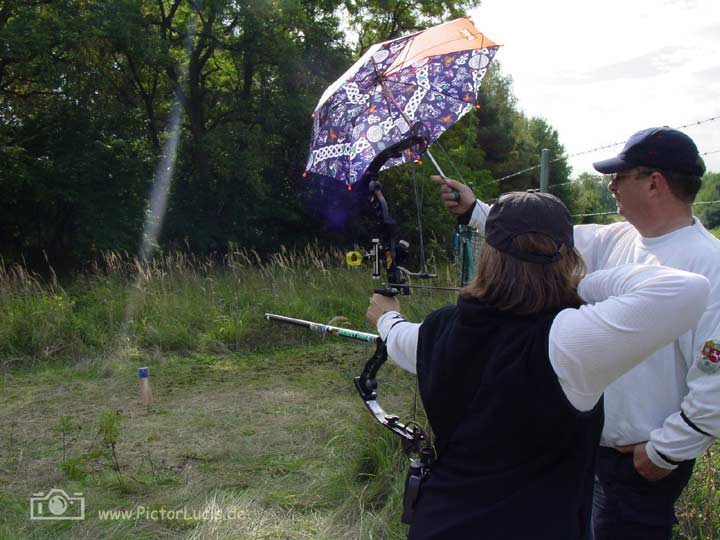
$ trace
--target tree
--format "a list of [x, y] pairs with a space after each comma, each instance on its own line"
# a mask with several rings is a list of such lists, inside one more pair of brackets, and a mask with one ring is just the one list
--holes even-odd
[[4, 196], [0, 208], [0, 234], [4, 255], [12, 259], [22, 258], [33, 267], [44, 267], [46, 259], [58, 269], [75, 267], [101, 249], [133, 249], [139, 237], [145, 203], [142, 192], [147, 187], [148, 155], [136, 142], [142, 121], [133, 108], [117, 103], [105, 67], [109, 62], [100, 50], [86, 45], [96, 42], [95, 26], [87, 22], [92, 6], [67, 1], [4, 3], [0, 40], [5, 44], [0, 53], [2, 68], [0, 98], [3, 121], [0, 127], [0, 147], [4, 164], [0, 176]]
[[438, 24], [444, 21], [456, 19], [465, 15], [467, 9], [477, 4], [469, 0], [421, 0], [417, 1], [401, 0], [346, 0], [343, 7], [347, 10], [350, 28], [357, 34], [357, 51], [360, 55], [374, 43], [388, 40]]
[[499, 190], [503, 192], [533, 188], [539, 188], [540, 178], [539, 164], [542, 148], [550, 149], [551, 161], [549, 185], [563, 184], [569, 180], [570, 169], [565, 158], [565, 148], [560, 144], [558, 132], [544, 119], [538, 117], [528, 118], [518, 109], [516, 97], [512, 94], [512, 78], [502, 73], [500, 63], [494, 61], [484, 79], [478, 99], [479, 104], [476, 146], [475, 152], [481, 153], [484, 157], [485, 166], [495, 178], [502, 178], [513, 175], [500, 183]]
[[579, 223], [610, 223], [617, 220], [616, 209], [616, 205], [611, 193], [607, 188], [607, 182], [603, 176], [587, 173], [582, 173], [578, 178], [570, 187], [570, 191], [569, 198], [572, 202], [571, 209], [571, 213], [580, 214], [602, 214], [608, 212], [612, 214], [605, 215], [583, 216], [577, 218]]
[[[696, 197], [696, 202], [720, 201], [720, 173], [707, 173], [703, 178], [702, 186]], [[694, 213], [708, 229], [712, 229], [720, 227], [720, 203], [714, 203], [710, 204], [697, 204], [694, 208]]]
[[[365, 242], [371, 214], [366, 198], [337, 185], [302, 179], [311, 129], [310, 115], [324, 89], [346, 70], [366, 45], [462, 15], [469, 4], [464, 0], [346, 0], [117, 0], [28, 0], [0, 2], [0, 189], [0, 243], [3, 257], [42, 269], [48, 260], [57, 270], [78, 268], [108, 249], [138, 252], [155, 168], [162, 161], [172, 111], [181, 110], [177, 162], [160, 246], [171, 249], [188, 247], [199, 254], [225, 251], [230, 242], [262, 251], [303, 244], [316, 237], [331, 244]], [[498, 185], [496, 178], [536, 164], [543, 146], [561, 156], [557, 133], [542, 119], [527, 119], [518, 109], [509, 78], [495, 63], [482, 84], [479, 114], [469, 114], [444, 134], [434, 152], [446, 173], [471, 182], [479, 195], [488, 200], [510, 187], [520, 189], [537, 184], [532, 173]], [[441, 206], [427, 177], [434, 173], [428, 163], [422, 168], [407, 166], [383, 172], [383, 181], [404, 237], [417, 238], [414, 183], [433, 194], [425, 197], [424, 239], [449, 247], [454, 221]], [[564, 174], [559, 162], [551, 181], [559, 183]], [[353, 45], [345, 41], [347, 31], [359, 38]]]

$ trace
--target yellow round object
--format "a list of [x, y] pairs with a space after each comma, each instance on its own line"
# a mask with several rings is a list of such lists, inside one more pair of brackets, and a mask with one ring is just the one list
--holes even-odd
[[350, 266], [361, 266], [363, 259], [363, 255], [358, 251], [351, 251], [346, 254], [346, 263]]

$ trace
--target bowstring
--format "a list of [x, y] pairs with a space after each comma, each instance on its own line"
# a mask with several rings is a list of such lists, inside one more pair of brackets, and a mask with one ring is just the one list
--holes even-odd
[[418, 402], [419, 385], [419, 381], [417, 377], [416, 376], [414, 388], [413, 403], [413, 409], [412, 416], [414, 419], [417, 418]]
[[419, 235], [419, 246], [421, 265], [421, 272], [428, 273], [425, 255], [424, 244], [422, 221], [422, 209], [424, 197], [424, 187], [421, 183], [419, 188], [418, 186], [416, 169], [413, 165], [412, 170], [412, 175], [415, 199], [416, 211]]

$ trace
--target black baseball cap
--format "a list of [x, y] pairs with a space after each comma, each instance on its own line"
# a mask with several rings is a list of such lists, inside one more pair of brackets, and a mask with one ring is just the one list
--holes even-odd
[[604, 174], [610, 174], [637, 167], [646, 167], [698, 176], [703, 176], [706, 169], [703, 161], [693, 140], [685, 134], [677, 130], [666, 127], [656, 127], [642, 130], [632, 135], [618, 156], [606, 160], [593, 163], [595, 169]]
[[[485, 241], [495, 248], [523, 261], [541, 264], [549, 264], [560, 259], [562, 255], [560, 249], [562, 245], [574, 247], [572, 219], [567, 208], [559, 198], [547, 193], [530, 191], [528, 192], [511, 192], [503, 195], [491, 208], [486, 221], [485, 230]], [[514, 238], [525, 233], [540, 233], [553, 240], [557, 246], [557, 251], [553, 254], [532, 253], [516, 249], [513, 245]]]

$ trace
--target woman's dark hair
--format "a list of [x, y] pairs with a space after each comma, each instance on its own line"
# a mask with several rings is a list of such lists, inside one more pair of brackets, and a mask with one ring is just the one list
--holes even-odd
[[[577, 293], [577, 285], [586, 272], [586, 265], [575, 248], [563, 245], [560, 250], [562, 257], [551, 264], [541, 264], [526, 262], [494, 248], [486, 243], [482, 248], [478, 263], [478, 271], [474, 280], [462, 290], [462, 294], [483, 300], [500, 311], [508, 312], [518, 315], [528, 315], [571, 307], [578, 307], [583, 303]], [[557, 251], [556, 243], [545, 235], [536, 233], [526, 233], [513, 238], [513, 247], [524, 252], [538, 253], [551, 255]]]

